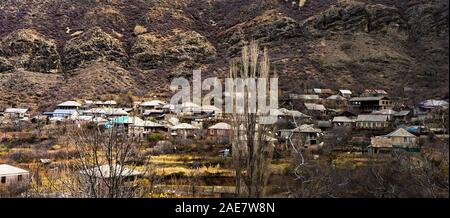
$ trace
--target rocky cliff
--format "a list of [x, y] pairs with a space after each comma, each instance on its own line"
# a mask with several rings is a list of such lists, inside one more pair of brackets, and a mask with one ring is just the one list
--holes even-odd
[[248, 40], [258, 40], [261, 45], [269, 48], [272, 66], [280, 76], [282, 94], [298, 91], [303, 88], [321, 87], [332, 88], [350, 88], [357, 91], [366, 88], [383, 88], [399, 96], [405, 95], [414, 96], [413, 101], [429, 97], [448, 97], [448, 0], [389, 1], [385, 0], [323, 0], [309, 1], [300, 9], [290, 1], [280, 0], [259, 1], [255, 0], [179, 0], [169, 1], [147, 0], [126, 1], [110, 0], [46, 0], [38, 1], [16, 0], [5, 0], [0, 2], [0, 105], [7, 106], [29, 105], [44, 109], [54, 102], [67, 98], [96, 98], [128, 95], [135, 96], [169, 96], [168, 84], [173, 76], [188, 75], [192, 69], [202, 69], [204, 77], [211, 75], [223, 77], [227, 74], [229, 59], [239, 56], [240, 46]]

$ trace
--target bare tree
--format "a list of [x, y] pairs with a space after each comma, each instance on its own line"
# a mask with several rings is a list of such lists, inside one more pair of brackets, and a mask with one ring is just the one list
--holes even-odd
[[84, 127], [70, 131], [67, 139], [69, 143], [68, 148], [73, 146], [76, 151], [76, 157], [72, 160], [73, 164], [66, 166], [67, 175], [64, 175], [62, 180], [65, 190], [70, 197], [109, 198], [143, 197], [146, 193], [144, 189], [147, 188], [145, 184], [139, 183], [139, 178], [145, 176], [149, 171], [148, 165], [146, 157], [139, 152], [142, 145], [140, 138], [128, 135], [123, 127], [118, 127], [114, 125], [107, 129], [102, 129], [98, 126]]
[[[268, 167], [272, 158], [273, 150], [273, 145], [271, 139], [271, 126], [257, 124], [259, 118], [268, 114], [256, 113], [258, 108], [252, 112], [248, 105], [248, 96], [249, 92], [247, 84], [247, 90], [242, 93], [245, 97], [244, 110], [242, 114], [235, 110], [232, 116], [232, 146], [233, 162], [236, 173], [236, 193], [238, 196], [257, 197], [262, 197], [264, 193], [264, 189], [269, 175]], [[249, 46], [244, 46], [242, 50], [242, 62], [240, 66], [235, 62], [230, 63], [230, 78], [251, 79], [264, 78], [269, 79], [269, 61], [267, 48], [265, 49], [261, 58], [259, 48], [256, 42], [251, 42]], [[241, 191], [242, 180], [245, 185], [245, 192]], [[244, 166], [246, 171], [243, 174]]]

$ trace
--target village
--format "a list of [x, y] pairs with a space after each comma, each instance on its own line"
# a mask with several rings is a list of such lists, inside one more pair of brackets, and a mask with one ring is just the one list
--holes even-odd
[[[130, 137], [136, 138], [145, 145], [145, 151], [154, 167], [152, 176], [158, 177], [161, 185], [155, 184], [151, 196], [163, 197], [198, 196], [225, 196], [234, 193], [233, 180], [234, 176], [230, 161], [233, 152], [230, 139], [232, 129], [229, 115], [222, 112], [220, 108], [189, 103], [174, 105], [167, 103], [167, 99], [148, 99], [134, 102], [127, 108], [113, 100], [105, 101], [72, 99], [55, 105], [53, 111], [39, 112], [20, 107], [6, 108], [0, 112], [0, 186], [3, 192], [17, 194], [32, 193], [32, 186], [45, 186], [46, 182], [42, 182], [42, 168], [57, 171], [70, 151], [64, 151], [61, 137], [67, 127], [80, 128], [87, 125], [93, 125], [102, 130], [117, 129]], [[358, 166], [368, 161], [383, 161], [384, 156], [398, 150], [419, 155], [428, 149], [430, 143], [448, 143], [448, 100], [434, 99], [425, 99], [416, 105], [408, 105], [398, 102], [397, 98], [383, 90], [367, 89], [361, 93], [355, 93], [350, 90], [338, 90], [313, 88], [300, 93], [291, 93], [280, 101], [280, 108], [273, 112], [277, 117], [271, 141], [275, 149], [271, 167], [274, 175], [278, 175], [278, 180], [284, 180], [283, 175], [289, 172], [292, 147], [311, 155], [311, 161], [323, 159], [332, 153], [335, 157], [332, 164], [337, 167], [344, 162], [353, 162], [353, 166]], [[147, 173], [138, 170], [139, 168], [128, 169], [118, 165], [126, 173], [126, 177], [148, 177]], [[105, 166], [99, 166], [94, 171], [109, 175], [112, 169]], [[274, 184], [277, 177], [273, 176], [273, 192], [276, 197], [277, 190], [283, 189]], [[189, 108], [191, 112], [176, 112], [176, 107]], [[194, 175], [204, 178], [202, 182], [195, 181], [196, 188], [192, 179]], [[64, 194], [51, 193], [59, 196]], [[174, 184], [174, 178], [179, 179]]]

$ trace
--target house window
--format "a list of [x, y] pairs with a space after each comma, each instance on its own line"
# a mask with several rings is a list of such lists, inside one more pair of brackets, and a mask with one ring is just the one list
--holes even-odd
[[6, 182], [6, 177], [1, 177], [1, 183], [0, 181], [1, 184], [5, 184]]
[[23, 179], [22, 175], [18, 175], [17, 180], [18, 178], [18, 182], [22, 181]]
[[408, 138], [406, 137], [404, 137], [404, 142], [408, 142]]

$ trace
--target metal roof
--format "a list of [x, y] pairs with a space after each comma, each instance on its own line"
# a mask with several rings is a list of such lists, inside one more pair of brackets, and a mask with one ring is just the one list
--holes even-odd
[[352, 92], [349, 90], [339, 90], [341, 94], [350, 94], [351, 96]]
[[419, 104], [422, 107], [429, 108], [440, 107], [444, 107], [444, 108], [449, 106], [449, 103], [447, 101], [441, 100], [435, 100], [432, 99], [424, 101]]
[[165, 104], [165, 102], [158, 100], [153, 100], [151, 101], [147, 101], [140, 104], [140, 106], [149, 107], [161, 106]]
[[304, 124], [299, 127], [298, 127], [293, 130], [294, 132], [309, 133], [318, 133], [322, 132], [321, 129], [315, 128], [314, 129], [313, 125]]
[[396, 130], [386, 135], [386, 136], [391, 137], [417, 137], [406, 130], [402, 128], [400, 128]]
[[29, 171], [16, 167], [6, 164], [0, 164], [0, 175], [2, 176], [11, 175], [20, 174], [29, 173]]
[[52, 114], [64, 114], [71, 115], [77, 113], [77, 111], [75, 110], [57, 109], [53, 111]]
[[85, 175], [96, 177], [99, 178], [109, 178], [121, 176], [124, 177], [140, 175], [144, 174], [143, 173], [129, 169], [130, 168], [123, 167], [120, 165], [116, 164], [116, 165], [109, 166], [111, 165], [104, 165], [80, 171], [78, 172]]
[[355, 121], [345, 116], [337, 116], [335, 117], [334, 117], [332, 122], [343, 123], [350, 123]]
[[289, 116], [300, 117], [308, 118], [311, 117], [307, 115], [296, 110], [290, 110], [283, 108], [279, 108], [281, 109], [277, 109], [285, 115]]
[[3, 112], [6, 113], [20, 113], [18, 114], [23, 113], [25, 113], [29, 110], [25, 108], [8, 108]]
[[199, 129], [198, 127], [194, 127], [193, 125], [185, 123], [181, 123], [181, 124], [176, 125], [170, 128], [173, 130], [182, 129]]
[[326, 109], [323, 105], [319, 104], [309, 103], [304, 103], [305, 106], [308, 110], [312, 110], [325, 111]]
[[386, 115], [358, 115], [356, 122], [384, 122], [388, 120], [388, 116]]
[[216, 129], [223, 130], [227, 130], [231, 129], [231, 125], [227, 123], [221, 122], [222, 123], [218, 123], [208, 128], [209, 129]]
[[394, 115], [398, 113], [397, 111], [390, 109], [384, 109], [382, 110], [376, 111], [372, 111], [372, 114], [389, 115]]
[[355, 97], [350, 99], [350, 101], [376, 101], [381, 100], [388, 97], [383, 96], [369, 96], [367, 97]]
[[328, 97], [327, 100], [345, 100], [347, 99], [339, 95], [332, 95]]
[[143, 121], [141, 122], [137, 122], [133, 125], [135, 126], [142, 127], [164, 127], [164, 125], [154, 122], [150, 121]]
[[408, 110], [404, 110], [402, 111], [397, 112], [399, 113], [394, 114], [394, 116], [405, 116], [409, 114], [411, 112]]
[[80, 107], [81, 105], [80, 103], [73, 101], [68, 101], [61, 103], [56, 106], [60, 106], [75, 107]]

